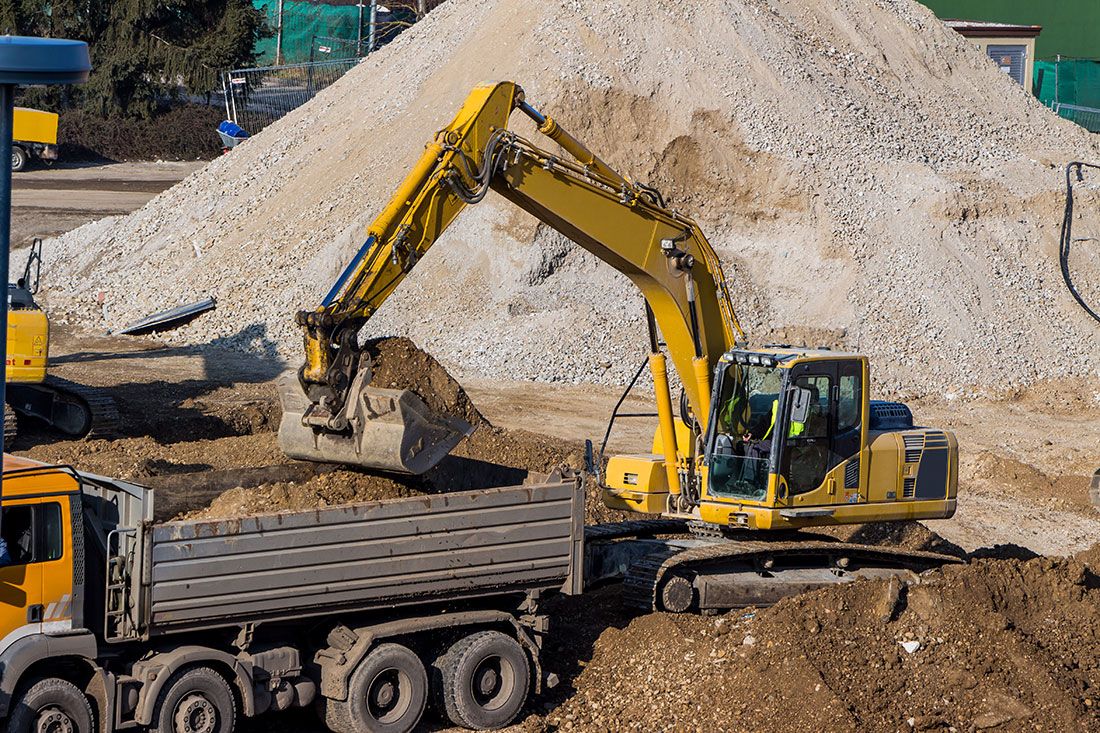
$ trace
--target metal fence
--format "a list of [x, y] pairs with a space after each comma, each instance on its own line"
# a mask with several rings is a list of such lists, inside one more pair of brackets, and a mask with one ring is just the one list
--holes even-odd
[[358, 57], [347, 59], [235, 70], [224, 73], [222, 79], [227, 119], [231, 120], [251, 135], [258, 132], [287, 113], [309, 101], [321, 90], [332, 84], [358, 63]]

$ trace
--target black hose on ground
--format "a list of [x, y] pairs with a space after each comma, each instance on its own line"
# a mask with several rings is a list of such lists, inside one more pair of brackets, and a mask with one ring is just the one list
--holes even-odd
[[1091, 164], [1078, 161], [1073, 161], [1066, 166], [1066, 201], [1063, 220], [1060, 233], [1059, 252], [1060, 267], [1063, 279], [1071, 294], [1080, 306], [1096, 321], [1100, 323], [1100, 314], [1089, 305], [1075, 287], [1072, 280], [1069, 267], [1069, 255], [1072, 242], [1073, 190], [1073, 180], [1075, 171], [1077, 182], [1083, 182], [1083, 168], [1100, 170], [1100, 165]]

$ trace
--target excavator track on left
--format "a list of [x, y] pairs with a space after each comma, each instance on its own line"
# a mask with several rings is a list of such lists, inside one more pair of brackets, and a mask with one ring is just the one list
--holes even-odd
[[[81, 384], [49, 374], [42, 383], [32, 384], [8, 383], [7, 388], [8, 408], [12, 409], [17, 417], [33, 418], [65, 437], [73, 439], [109, 439], [117, 436], [120, 422], [117, 405], [112, 397], [101, 389]], [[8, 418], [5, 410], [5, 436], [8, 436]]]

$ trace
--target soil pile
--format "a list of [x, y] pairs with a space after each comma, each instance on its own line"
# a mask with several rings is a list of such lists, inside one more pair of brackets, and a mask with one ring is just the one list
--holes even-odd
[[461, 418], [473, 426], [485, 424], [485, 419], [477, 410], [460, 384], [430, 355], [420, 349], [408, 338], [391, 337], [370, 340], [365, 347], [372, 360], [371, 387], [386, 389], [407, 389], [417, 394], [432, 411]]
[[837, 731], [1094, 730], [1100, 725], [1100, 586], [1097, 578], [1078, 561], [1042, 559], [1029, 560], [982, 560], [930, 574], [922, 583], [899, 592], [887, 581], [864, 581], [790, 598], [766, 610], [737, 612], [715, 618], [654, 614], [634, 619], [624, 629], [609, 628], [596, 639], [592, 659], [573, 682], [576, 692], [542, 721], [528, 720], [528, 726], [596, 731], [652, 729], [655, 720], [667, 731], [758, 731], [822, 730]]
[[[236, 486], [213, 497], [194, 494], [195, 505], [181, 509], [183, 517], [191, 519], [223, 519], [250, 516], [255, 514], [312, 509], [356, 502], [384, 500], [427, 494], [517, 485], [560, 469], [582, 470], [584, 466], [583, 445], [531, 433], [501, 429], [484, 422], [473, 434], [464, 439], [448, 458], [421, 476], [383, 475], [328, 466], [315, 473], [286, 481], [266, 481], [253, 485]], [[587, 522], [614, 521], [620, 514], [603, 507], [594, 483], [589, 483], [586, 504]]]
[[[754, 342], [805, 341], [859, 348], [874, 357], [878, 388], [906, 393], [957, 393], [1095, 373], [1100, 357], [1091, 346], [1097, 328], [1064, 291], [1056, 259], [1065, 160], [1099, 157], [1090, 135], [1042, 107], [977, 49], [912, 0], [715, 0], [656, 6], [646, 0], [451, 0], [302, 107], [127, 217], [90, 224], [49, 245], [49, 304], [101, 329], [210, 293], [219, 308], [165, 338], [293, 355], [300, 347], [292, 313], [319, 300], [362, 242], [363, 233], [436, 130], [448, 121], [472, 87], [488, 79], [516, 79], [535, 103], [631, 178], [653, 184], [699, 221], [725, 262], [735, 305]], [[462, 215], [367, 326], [370, 334], [409, 334], [446, 364], [491, 377], [560, 381], [625, 382], [646, 350], [641, 299], [629, 281], [494, 195]], [[1100, 191], [1082, 187], [1077, 205], [1083, 233], [1100, 217]], [[534, 126], [517, 115], [515, 131], [535, 139]], [[1078, 281], [1089, 280], [1089, 263], [1073, 262]], [[106, 309], [95, 302], [100, 290], [109, 294]]]

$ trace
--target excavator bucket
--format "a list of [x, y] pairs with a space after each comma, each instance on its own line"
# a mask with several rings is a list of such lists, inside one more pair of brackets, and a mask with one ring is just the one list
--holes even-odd
[[351, 429], [343, 433], [323, 431], [303, 423], [303, 416], [311, 404], [295, 378], [286, 378], [280, 386], [283, 413], [278, 436], [280, 446], [288, 457], [302, 460], [346, 464], [398, 473], [421, 474], [432, 468], [450, 453], [459, 442], [474, 430], [467, 421], [433, 412], [413, 391], [364, 387], [348, 398], [356, 401], [349, 422]]

